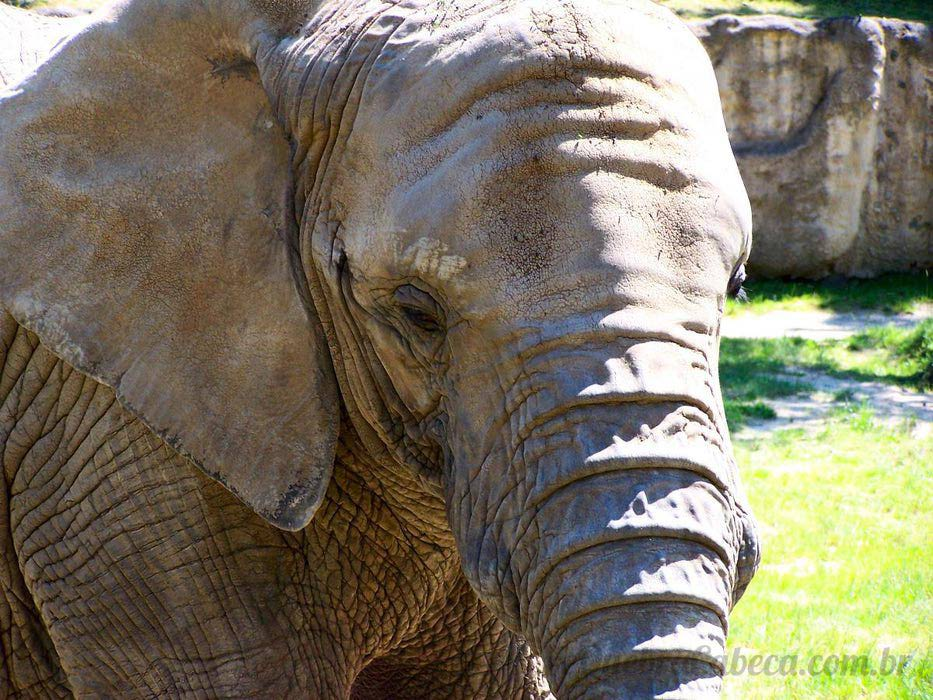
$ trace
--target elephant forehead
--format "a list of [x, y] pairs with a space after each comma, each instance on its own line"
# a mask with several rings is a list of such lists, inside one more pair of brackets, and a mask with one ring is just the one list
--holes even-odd
[[495, 299], [492, 289], [506, 285], [510, 297], [564, 286], [585, 270], [605, 279], [626, 277], [667, 289], [702, 278], [703, 296], [721, 292], [729, 268], [746, 244], [750, 222], [749, 204], [728, 143], [712, 67], [697, 39], [673, 14], [649, 2], [555, 2], [551, 0], [501, 3], [439, 3], [412, 13], [394, 32], [368, 70], [336, 188], [348, 209], [348, 252], [376, 277], [423, 276], [463, 297]]
[[715, 196], [729, 226], [747, 233], [750, 223], [747, 200], [728, 142], [711, 65], [697, 39], [674, 15], [650, 2], [559, 2], [541, 1], [502, 3], [440, 3], [413, 14], [394, 32], [369, 71], [346, 151], [344, 190], [354, 193], [348, 198], [384, 215], [376, 225], [409, 232], [414, 240], [432, 233], [431, 228], [465, 221], [489, 229], [489, 217], [512, 224], [516, 199], [537, 212], [535, 202], [570, 196], [589, 174], [601, 171], [646, 184], [628, 186], [624, 199], [654, 204], [656, 191], [681, 191], [692, 186]]
[[539, 174], [523, 181], [507, 179], [486, 182], [482, 196], [466, 196], [458, 168], [443, 168], [411, 188], [397, 188], [371, 230], [379, 233], [361, 244], [355, 259], [367, 258], [369, 265], [386, 266], [376, 274], [390, 278], [417, 275], [469, 304], [478, 317], [497, 310], [502, 295], [531, 314], [542, 300], [558, 299], [568, 303], [577, 294], [625, 292], [631, 302], [664, 300], [675, 305], [682, 290], [707, 299], [723, 292], [730, 269], [741, 252], [742, 238], [733, 213], [714, 192], [696, 185], [673, 192], [608, 171], [566, 176]]
[[[674, 122], [684, 128], [700, 128], [723, 123], [714, 74], [703, 47], [688, 28], [669, 11], [648, 1], [529, 0], [506, 2], [488, 0], [484, 2], [434, 2], [412, 12], [385, 43], [366, 74], [365, 96], [354, 121], [381, 126], [375, 145], [391, 152], [406, 151], [481, 116], [484, 108], [578, 103], [626, 102], [649, 118]], [[515, 93], [535, 93], [521, 106], [514, 99]]]

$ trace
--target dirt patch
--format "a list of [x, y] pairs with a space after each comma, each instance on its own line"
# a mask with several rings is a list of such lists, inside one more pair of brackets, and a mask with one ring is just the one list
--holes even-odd
[[[854, 380], [808, 369], [792, 367], [776, 375], [780, 379], [813, 387], [805, 392], [789, 397], [764, 400], [776, 412], [776, 418], [765, 420], [751, 420], [734, 435], [738, 439], [752, 438], [790, 427], [800, 427], [815, 432], [824, 425], [830, 413], [847, 403], [856, 405], [867, 404], [874, 412], [875, 420], [888, 425], [902, 424], [906, 421], [913, 421], [912, 431], [919, 437], [933, 432], [933, 393], [913, 391], [882, 382]], [[724, 318], [722, 336], [740, 338], [770, 338], [796, 336], [819, 340], [842, 339], [872, 326], [892, 325], [902, 328], [910, 328], [933, 315], [933, 304], [922, 304], [915, 313], [894, 315], [870, 312], [837, 313], [816, 311], [812, 312], [776, 311], [758, 315], [746, 314]]]
[[864, 382], [836, 377], [816, 371], [799, 368], [793, 368], [777, 376], [788, 381], [805, 383], [813, 387], [812, 391], [798, 395], [779, 399], [770, 399], [765, 401], [777, 414], [776, 418], [767, 420], [751, 420], [734, 435], [738, 439], [754, 438], [779, 430], [792, 427], [815, 431], [823, 426], [831, 411], [840, 407], [846, 402], [857, 405], [866, 404], [873, 410], [876, 420], [887, 425], [902, 424], [906, 421], [914, 420], [912, 431], [919, 437], [929, 434], [933, 428], [933, 393], [911, 391], [895, 386], [879, 382]]
[[801, 311], [779, 310], [761, 314], [745, 313], [724, 317], [722, 325], [722, 337], [745, 338], [774, 338], [794, 336], [817, 340], [827, 340], [845, 338], [873, 326], [892, 325], [899, 328], [912, 328], [925, 319], [933, 317], [933, 304], [921, 304], [913, 314], [887, 314], [875, 312], [852, 312], [842, 313], [826, 311]]

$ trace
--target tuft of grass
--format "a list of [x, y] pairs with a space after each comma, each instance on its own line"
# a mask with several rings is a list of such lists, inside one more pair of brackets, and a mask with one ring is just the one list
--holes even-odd
[[740, 401], [725, 399], [724, 405], [727, 421], [732, 431], [736, 430], [743, 426], [750, 420], [770, 420], [777, 417], [775, 410], [770, 406], [762, 401]]
[[933, 319], [926, 319], [911, 330], [906, 330], [889, 327], [873, 327], [848, 339], [847, 350], [864, 353], [874, 351], [879, 354], [886, 355], [885, 359], [892, 359], [908, 370], [913, 370], [912, 377], [919, 389], [933, 389]]
[[811, 0], [807, 1], [775, 0], [660, 0], [660, 4], [668, 6], [684, 19], [706, 18], [725, 13], [741, 15], [774, 14], [811, 19], [844, 16], [884, 16], [933, 22], [933, 9], [927, 0]]
[[905, 383], [921, 390], [933, 390], [933, 319], [926, 319], [912, 329], [900, 329], [892, 326], [872, 327], [849, 338], [844, 349], [854, 356], [862, 358], [861, 362], [854, 362], [849, 366], [860, 369], [873, 369], [875, 375], [882, 379], [898, 378], [898, 383]]
[[817, 281], [750, 280], [745, 285], [747, 302], [728, 301], [727, 309], [728, 314], [763, 313], [776, 310], [849, 312], [866, 310], [887, 313], [905, 313], [915, 311], [919, 305], [933, 303], [933, 284], [928, 271], [913, 273], [893, 273], [870, 279], [843, 279], [833, 278]]
[[[889, 428], [877, 420], [867, 406], [839, 407], [818, 435], [809, 436], [799, 429], [780, 430], [768, 438], [734, 442], [745, 485], [762, 534], [762, 563], [758, 573], [732, 615], [729, 648], [749, 654], [797, 654], [802, 661], [815, 655], [868, 654], [868, 673], [835, 672], [818, 674], [752, 675], [748, 673], [726, 677], [725, 698], [904, 698], [933, 696], [933, 670], [930, 654], [933, 632], [925, 622], [933, 615], [933, 511], [930, 496], [933, 491], [933, 433], [919, 438], [910, 422]], [[879, 672], [883, 650], [912, 657], [900, 673], [884, 675]]]
[[839, 403], [851, 403], [855, 401], [856, 396], [855, 392], [851, 389], [844, 389], [837, 392], [833, 395], [833, 401]]
[[923, 324], [908, 335], [897, 349], [896, 354], [918, 365], [919, 381], [920, 385], [927, 389], [933, 389], [933, 320]]
[[[845, 421], [847, 425], [852, 431], [866, 435], [875, 429], [877, 423], [874, 410], [867, 402], [863, 402], [856, 404], [850, 401], [841, 406], [836, 407], [829, 412], [829, 419], [840, 419]], [[912, 428], [912, 424], [908, 422], [904, 424], [908, 429]]]
[[834, 376], [862, 381], [882, 381], [921, 391], [933, 388], [933, 319], [927, 319], [913, 329], [903, 329], [890, 326], [872, 327], [844, 341], [818, 341], [796, 337], [774, 338], [725, 338], [721, 340], [720, 375], [725, 400], [742, 401], [790, 396], [812, 388], [804, 382], [791, 379], [795, 367], [821, 371]]

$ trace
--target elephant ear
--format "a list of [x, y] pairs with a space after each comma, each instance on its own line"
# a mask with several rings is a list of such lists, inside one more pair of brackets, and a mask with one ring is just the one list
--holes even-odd
[[305, 526], [322, 500], [332, 469], [339, 415], [335, 379], [322, 329], [312, 310], [303, 276], [296, 267], [297, 235], [290, 180], [290, 148], [259, 81], [252, 58], [288, 18], [264, 16], [260, 5], [247, 2], [177, 2], [142, 0], [113, 7], [64, 44], [34, 72], [0, 96], [0, 304], [69, 364], [114, 389], [119, 400], [161, 437], [275, 526], [291, 530]]

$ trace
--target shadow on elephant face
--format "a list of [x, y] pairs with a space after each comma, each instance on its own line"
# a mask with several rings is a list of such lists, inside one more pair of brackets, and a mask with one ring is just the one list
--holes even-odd
[[[151, 428], [270, 522], [285, 529], [302, 529], [320, 504], [332, 468], [341, 396], [357, 431], [375, 452], [385, 450], [439, 486], [452, 462], [451, 421], [477, 441], [498, 425], [529, 348], [597, 328], [615, 312], [658, 333], [688, 332], [714, 338], [729, 274], [748, 251], [749, 208], [727, 142], [710, 64], [688, 31], [648, 3], [635, 9], [552, 7], [543, 2], [485, 3], [469, 8], [352, 3], [240, 2], [231, 3], [138, 2], [115, 6], [58, 49], [52, 58], [3, 97], [0, 241], [4, 262], [0, 302], [68, 362], [106, 385]], [[619, 25], [638, 14], [637, 32]]]
[[138, 0], [111, 6], [0, 99], [0, 259], [0, 304], [62, 359], [106, 386], [151, 429], [276, 527], [297, 531], [310, 523], [330, 483], [342, 414], [377, 462], [419, 474], [425, 487], [443, 494], [466, 579], [504, 624], [522, 633], [544, 659], [553, 688], [591, 697], [672, 689], [718, 689], [727, 615], [758, 565], [757, 542], [738, 482], [718, 387], [718, 327], [727, 290], [737, 291], [750, 242], [748, 202], [728, 143], [711, 66], [696, 38], [672, 14], [648, 2], [409, 3]]
[[683, 327], [713, 337], [730, 274], [748, 252], [749, 206], [728, 145], [712, 72], [700, 46], [678, 25], [677, 52], [657, 40], [657, 32], [672, 29], [668, 15], [651, 15], [639, 35], [613, 26], [619, 8], [546, 10], [540, 2], [450, 11], [441, 21], [431, 12], [383, 16], [362, 38], [333, 24], [329, 16], [262, 71], [267, 84], [287, 87], [278, 102], [283, 121], [300, 144], [296, 165], [302, 267], [338, 358], [336, 369], [351, 418], [374, 452], [388, 445], [395, 458], [436, 482], [452, 459], [451, 412], [473, 439], [488, 433], [504, 415], [509, 386], [522, 371], [521, 346], [593, 326], [619, 310], [655, 318], [645, 324], [648, 333]]

